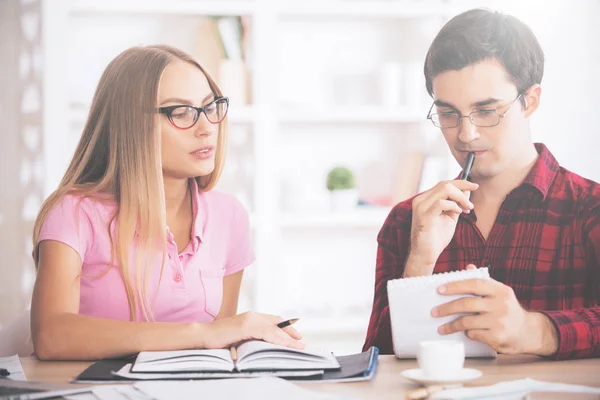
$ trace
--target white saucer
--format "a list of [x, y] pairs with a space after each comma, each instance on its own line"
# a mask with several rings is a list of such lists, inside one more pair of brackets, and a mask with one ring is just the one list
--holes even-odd
[[455, 377], [448, 379], [432, 378], [425, 376], [421, 369], [410, 369], [402, 371], [402, 375], [406, 378], [412, 381], [423, 385], [444, 384], [458, 384], [473, 380], [478, 378], [482, 376], [482, 372], [480, 370], [467, 368], [463, 368]]

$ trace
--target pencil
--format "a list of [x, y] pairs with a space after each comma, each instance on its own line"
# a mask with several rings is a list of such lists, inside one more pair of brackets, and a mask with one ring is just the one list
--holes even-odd
[[237, 361], [237, 351], [235, 346], [231, 346], [230, 348], [231, 356], [232, 361]]
[[277, 327], [280, 328], [284, 328], [293, 324], [299, 320], [299, 318], [293, 318], [295, 319], [290, 319], [277, 324]]
[[418, 400], [427, 399], [431, 395], [435, 393], [439, 392], [452, 387], [451, 386], [434, 385], [436, 386], [431, 386], [417, 389], [410, 391], [406, 394], [406, 400]]

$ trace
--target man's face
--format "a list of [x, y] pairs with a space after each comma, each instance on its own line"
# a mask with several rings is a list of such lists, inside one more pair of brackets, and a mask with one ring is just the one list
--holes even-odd
[[465, 117], [473, 112], [480, 112], [477, 120], [488, 121], [495, 119], [494, 110], [505, 117], [499, 117], [499, 124], [492, 127], [481, 127], [473, 125], [468, 118], [462, 118], [458, 127], [450, 128], [441, 128], [444, 137], [455, 159], [463, 166], [468, 152], [474, 151], [476, 156], [471, 175], [475, 180], [488, 179], [500, 174], [516, 162], [530, 150], [531, 142], [527, 121], [527, 117], [515, 86], [510, 80], [505, 68], [495, 59], [489, 59], [466, 67], [460, 70], [444, 72], [433, 78], [432, 82], [435, 105], [432, 112], [447, 119], [453, 118], [449, 113], [456, 112]]

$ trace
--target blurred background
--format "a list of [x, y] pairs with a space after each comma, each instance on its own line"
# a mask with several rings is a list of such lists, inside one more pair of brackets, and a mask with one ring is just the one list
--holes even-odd
[[597, 150], [600, 146], [600, 132], [595, 122], [600, 84], [600, 0], [454, 0], [310, 0], [236, 0], [0, 0], [0, 328], [28, 310], [35, 273], [31, 257], [31, 229], [42, 201], [57, 187], [78, 141], [98, 79], [109, 60], [132, 45], [164, 43], [179, 47], [197, 57], [231, 99], [229, 158], [218, 189], [234, 193], [249, 210], [257, 262], [245, 272], [239, 311], [252, 310], [302, 318], [297, 325], [308, 343], [327, 347], [339, 354], [359, 351], [364, 339], [372, 304], [377, 234], [392, 205], [444, 179], [456, 176], [460, 168], [450, 157], [441, 136], [425, 118], [431, 102], [425, 90], [422, 66], [429, 44], [442, 25], [454, 15], [472, 7], [486, 7], [514, 14], [532, 27], [547, 54], [542, 105], [531, 121], [535, 139], [546, 143], [562, 165], [586, 177], [600, 180]]

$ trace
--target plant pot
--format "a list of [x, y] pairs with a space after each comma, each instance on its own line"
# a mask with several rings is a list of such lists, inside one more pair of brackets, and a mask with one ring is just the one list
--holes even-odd
[[334, 190], [330, 192], [331, 206], [333, 211], [348, 211], [352, 210], [357, 206], [359, 198], [359, 194], [357, 189], [345, 189], [343, 190]]

